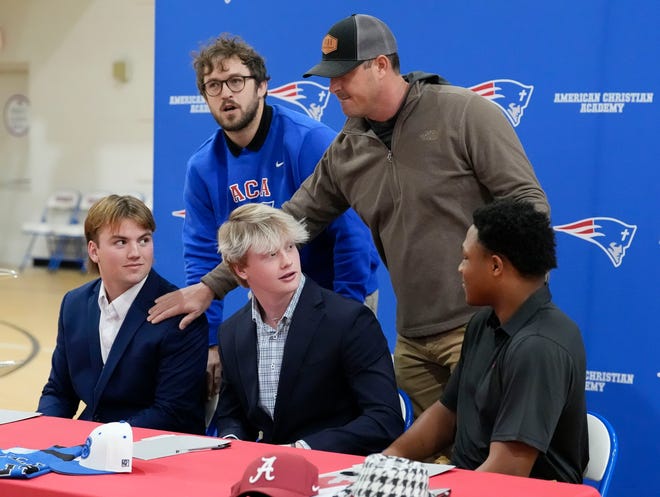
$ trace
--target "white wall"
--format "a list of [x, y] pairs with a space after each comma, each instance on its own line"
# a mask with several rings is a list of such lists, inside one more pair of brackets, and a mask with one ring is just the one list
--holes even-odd
[[[153, 146], [154, 0], [0, 0], [0, 27], [4, 36], [0, 54], [0, 79], [4, 69], [27, 65], [31, 128], [28, 136], [27, 156], [20, 168], [0, 167], [0, 266], [18, 266], [29, 239], [19, 231], [22, 221], [37, 220], [48, 194], [55, 188], [70, 187], [83, 191], [105, 190], [121, 193], [139, 190], [150, 197], [152, 186]], [[129, 69], [129, 80], [123, 84], [113, 77], [114, 61], [125, 61]]]

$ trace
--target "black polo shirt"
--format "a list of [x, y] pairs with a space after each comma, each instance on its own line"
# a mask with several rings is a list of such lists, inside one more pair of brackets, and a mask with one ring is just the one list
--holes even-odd
[[468, 323], [459, 363], [449, 381], [441, 402], [457, 414], [457, 428], [452, 463], [461, 468], [474, 469], [486, 461], [491, 441], [519, 441], [538, 449], [539, 455], [531, 471], [532, 477], [577, 483], [582, 481], [582, 475], [588, 461], [588, 445], [585, 394], [586, 361], [583, 341], [577, 325], [552, 303], [548, 287], [542, 287], [529, 297], [505, 325], [501, 325], [491, 309], [480, 310]]

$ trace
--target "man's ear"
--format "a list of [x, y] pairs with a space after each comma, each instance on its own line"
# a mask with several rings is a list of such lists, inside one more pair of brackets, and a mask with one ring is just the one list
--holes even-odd
[[241, 278], [245, 280], [247, 280], [247, 273], [245, 272], [245, 268], [243, 265], [239, 264], [234, 264], [232, 267], [235, 273]]
[[87, 248], [88, 252], [88, 255], [91, 261], [97, 264], [98, 264], [98, 248], [96, 244], [93, 240], [89, 240]]
[[498, 255], [494, 253], [491, 257], [491, 269], [493, 276], [497, 276], [501, 275], [504, 268], [504, 262], [502, 258]]
[[391, 63], [387, 56], [383, 55], [379, 55], [375, 60], [374, 62], [380, 73], [384, 72], [387, 69], [391, 67]]
[[268, 82], [266, 81], [262, 81], [258, 86], [257, 90], [257, 94], [260, 98], [264, 98], [267, 94], [268, 88]]

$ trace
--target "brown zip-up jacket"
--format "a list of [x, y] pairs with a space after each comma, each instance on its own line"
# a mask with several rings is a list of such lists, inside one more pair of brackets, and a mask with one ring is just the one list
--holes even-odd
[[[472, 219], [474, 209], [496, 198], [509, 197], [531, 201], [542, 211], [549, 211], [547, 200], [515, 132], [498, 107], [470, 90], [450, 85], [428, 83], [439, 79], [434, 75], [412, 73], [406, 77], [412, 85], [394, 126], [391, 151], [373, 132], [364, 118], [348, 118], [343, 128], [317, 165], [314, 172], [282, 208], [298, 219], [304, 219], [312, 237], [350, 205], [370, 228], [376, 246], [389, 272], [397, 301], [397, 333], [410, 338], [434, 335], [464, 325], [475, 310], [467, 305], [457, 267], [461, 260], [461, 245]], [[201, 279], [220, 298], [237, 285], [229, 271], [222, 264]]]

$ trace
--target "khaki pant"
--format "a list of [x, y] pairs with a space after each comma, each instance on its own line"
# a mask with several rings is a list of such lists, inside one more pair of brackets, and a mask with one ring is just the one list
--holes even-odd
[[[408, 394], [412, 403], [415, 418], [435, 402], [440, 399], [451, 373], [459, 360], [466, 324], [457, 328], [433, 336], [410, 339], [397, 335], [394, 357], [395, 372], [398, 386]], [[427, 462], [434, 462], [442, 464], [450, 464], [452, 445], [429, 458]]]
[[416, 338], [407, 338], [397, 335], [394, 357], [394, 366], [398, 387], [405, 391], [411, 399], [415, 418], [436, 401], [440, 399], [451, 373], [458, 362], [466, 326], [459, 327], [433, 336]]

